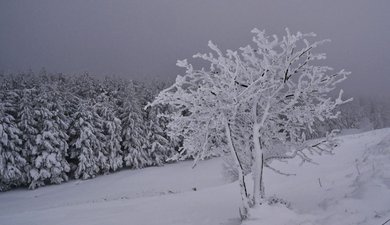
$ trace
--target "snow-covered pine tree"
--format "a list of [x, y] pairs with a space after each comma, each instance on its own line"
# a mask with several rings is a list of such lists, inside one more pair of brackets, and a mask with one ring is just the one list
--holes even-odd
[[97, 97], [97, 102], [96, 109], [103, 122], [102, 123], [102, 130], [104, 138], [104, 145], [105, 151], [108, 161], [109, 168], [111, 171], [115, 171], [118, 169], [123, 167], [123, 153], [121, 145], [122, 139], [122, 130], [121, 121], [119, 118], [119, 105], [121, 93], [120, 94], [120, 89], [124, 82], [119, 79], [114, 79], [110, 77], [106, 77], [100, 86], [100, 93]]
[[124, 157], [124, 161], [125, 165], [134, 168], [141, 168], [147, 166], [153, 165], [153, 161], [151, 159], [148, 154], [147, 145], [148, 141], [147, 140], [146, 124], [144, 120], [144, 115], [143, 108], [140, 102], [140, 99], [137, 99], [136, 88], [134, 82], [128, 82], [123, 86], [121, 99], [119, 105], [119, 117], [121, 121], [122, 129], [122, 141], [121, 143]]
[[108, 152], [108, 160], [110, 167], [111, 171], [115, 171], [123, 166], [123, 160], [121, 146], [121, 140], [122, 142], [121, 135], [122, 129], [121, 125], [121, 121], [115, 115], [112, 111], [108, 112], [107, 111], [106, 119], [103, 126], [106, 143], [105, 147], [107, 152]]
[[[329, 93], [335, 89], [337, 84], [343, 81], [349, 73], [342, 71], [330, 74], [331, 68], [324, 66], [317, 66], [312, 62], [325, 58], [325, 54], [315, 54], [312, 50], [325, 41], [310, 43], [307, 39], [316, 36], [312, 34], [291, 34], [287, 29], [287, 35], [280, 39], [275, 35], [271, 38], [265, 35], [265, 32], [253, 29], [255, 48], [250, 45], [240, 48], [240, 52], [229, 50], [225, 54], [213, 43], [209, 42], [209, 47], [216, 53], [194, 55], [211, 64], [210, 70], [196, 70], [186, 60], [178, 61], [178, 66], [186, 68], [186, 76], [178, 76], [174, 85], [161, 92], [152, 105], [161, 104], [169, 104], [177, 110], [168, 116], [172, 119], [169, 127], [172, 133], [185, 137], [184, 146], [190, 154], [194, 154], [202, 158], [209, 145], [211, 136], [221, 136], [227, 140], [226, 148], [229, 149], [238, 171], [242, 202], [240, 212], [242, 217], [246, 218], [249, 205], [257, 206], [265, 202], [265, 195], [263, 177], [263, 168], [267, 167], [276, 172], [282, 173], [270, 166], [269, 162], [273, 160], [281, 160], [298, 157], [304, 162], [310, 160], [305, 151], [312, 153], [328, 152], [332, 149], [334, 141], [331, 135], [315, 144], [306, 140], [306, 133], [311, 132], [315, 121], [339, 116], [333, 109], [347, 101], [341, 100], [342, 90], [336, 100], [329, 97]], [[244, 170], [239, 151], [251, 150], [251, 169], [254, 183], [252, 198], [249, 199], [244, 178]], [[239, 145], [234, 130], [244, 133], [251, 132], [250, 148]]]
[[17, 126], [17, 122], [15, 118], [17, 113], [16, 105], [19, 97], [15, 91], [8, 90], [10, 91], [0, 91], [0, 191], [5, 191], [12, 187], [18, 186], [25, 183], [26, 179], [25, 168], [26, 164], [26, 160], [22, 154], [22, 148], [21, 132]]
[[[144, 107], [145, 121], [147, 125], [147, 148], [149, 157], [152, 159], [154, 165], [162, 165], [166, 160], [172, 156], [175, 149], [175, 140], [171, 140], [165, 131], [169, 121], [164, 117], [159, 117], [159, 114], [166, 114], [166, 111], [169, 110], [169, 105], [159, 105], [154, 107]], [[158, 93], [166, 87], [165, 84], [157, 81], [155, 81], [143, 87], [144, 91], [141, 91], [143, 100], [142, 102], [142, 106], [146, 105], [153, 100]]]
[[29, 173], [31, 181], [29, 188], [33, 189], [37, 187], [42, 186], [46, 183], [58, 184], [68, 180], [68, 175], [66, 174], [70, 171], [70, 167], [66, 159], [68, 148], [68, 136], [66, 132], [69, 125], [66, 117], [64, 113], [61, 96], [56, 92], [55, 88], [48, 86], [43, 86], [35, 102], [36, 103], [35, 110], [37, 115], [38, 127], [39, 132], [36, 137], [37, 151], [35, 157], [33, 153], [31, 162], [32, 164]]
[[78, 104], [78, 108], [72, 119], [69, 130], [70, 140], [69, 156], [73, 175], [76, 179], [80, 178], [87, 179], [95, 177], [100, 172], [99, 165], [102, 167], [106, 165], [107, 159], [103, 153], [104, 150], [101, 135], [102, 135], [100, 118], [93, 106], [91, 106], [89, 102], [82, 100]]
[[160, 107], [154, 107], [152, 108], [148, 108], [147, 111], [148, 116], [147, 119], [147, 131], [148, 149], [149, 155], [155, 165], [162, 165], [167, 158], [171, 157], [174, 150], [172, 144], [172, 143], [166, 135], [165, 128], [167, 124], [164, 120], [166, 118], [159, 118], [158, 115], [160, 112]]
[[92, 122], [93, 128], [94, 128], [93, 133], [96, 138], [96, 147], [92, 148], [95, 156], [96, 161], [95, 162], [97, 167], [99, 168], [98, 173], [102, 173], [105, 174], [109, 172], [110, 168], [109, 160], [108, 155], [108, 150], [106, 147], [106, 141], [107, 141], [106, 137], [104, 133], [105, 125], [106, 120], [100, 116], [96, 108], [99, 105], [95, 104], [94, 104], [91, 109], [92, 110], [93, 110]]
[[69, 79], [69, 83], [67, 84], [71, 93], [80, 98], [85, 100], [94, 101], [96, 97], [100, 94], [98, 92], [99, 88], [99, 84], [97, 80], [87, 73], [84, 73], [84, 74], [72, 77], [73, 78]]
[[21, 96], [20, 98], [18, 114], [18, 126], [21, 132], [22, 146], [22, 153], [23, 157], [27, 160], [27, 165], [25, 169], [25, 172], [27, 176], [27, 183], [31, 183], [32, 181], [29, 175], [36, 156], [38, 153], [38, 147], [36, 141], [39, 133], [38, 126], [38, 120], [37, 115], [35, 108], [35, 100], [38, 95], [37, 89], [33, 88], [29, 89], [27, 88], [25, 89], [19, 90]]
[[104, 155], [107, 159], [106, 165], [101, 165], [100, 169], [106, 173], [110, 170], [115, 171], [123, 166], [123, 162], [121, 146], [121, 133], [122, 129], [121, 125], [121, 121], [116, 117], [113, 104], [110, 104], [107, 99], [103, 99], [102, 102], [97, 104], [96, 107], [97, 113], [100, 117], [102, 121], [101, 126], [102, 135], [103, 151]]

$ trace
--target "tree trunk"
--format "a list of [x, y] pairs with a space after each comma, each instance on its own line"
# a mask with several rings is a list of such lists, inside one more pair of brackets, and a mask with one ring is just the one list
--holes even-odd
[[254, 205], [258, 205], [263, 203], [265, 194], [263, 180], [264, 158], [260, 140], [259, 133], [259, 129], [260, 125], [259, 124], [255, 124], [253, 128], [253, 141], [254, 145], [253, 156], [253, 163], [252, 172], [254, 185], [253, 188], [253, 201]]
[[[252, 153], [253, 157], [252, 173], [254, 185], [253, 190], [253, 205], [261, 205], [264, 201], [265, 194], [263, 178], [264, 160], [263, 149], [260, 138], [260, 131], [264, 126], [264, 124], [268, 116], [271, 105], [271, 97], [269, 97], [263, 112], [261, 119], [261, 121], [257, 122], [257, 119], [253, 125], [253, 137], [254, 149]], [[258, 106], [256, 100], [255, 107], [253, 108], [254, 118], [258, 117]]]
[[230, 125], [227, 121], [225, 125], [227, 140], [228, 140], [228, 144], [238, 172], [238, 182], [240, 187], [240, 191], [242, 203], [242, 205], [240, 208], [240, 213], [241, 219], [246, 219], [248, 215], [249, 203], [249, 202], [246, 185], [245, 180], [245, 178], [242, 165], [238, 156], [237, 150], [235, 149], [231, 135], [231, 132]]

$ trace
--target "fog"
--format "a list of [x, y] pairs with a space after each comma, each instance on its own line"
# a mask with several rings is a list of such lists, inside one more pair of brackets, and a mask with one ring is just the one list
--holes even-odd
[[386, 0], [261, 0], [193, 0], [189, 1], [177, 0], [123, 0], [43, 1], [39, 0], [29, 1], [12, 1], [0, 0], [0, 71], [6, 73], [30, 70], [37, 71], [43, 67], [52, 72], [78, 73], [87, 71], [100, 76], [113, 75], [125, 76], [140, 80], [154, 78], [170, 80], [183, 71], [175, 66], [177, 59], [190, 58], [194, 53], [207, 51], [207, 40], [213, 40], [221, 49], [233, 49], [248, 44], [251, 40], [250, 30], [255, 27], [266, 30], [270, 34], [282, 34], [287, 26], [291, 31], [316, 32], [320, 39], [329, 38], [333, 41], [320, 49], [328, 54], [326, 64], [337, 69], [345, 69], [353, 72], [343, 86], [351, 94], [388, 96], [390, 87], [390, 43], [390, 1]]

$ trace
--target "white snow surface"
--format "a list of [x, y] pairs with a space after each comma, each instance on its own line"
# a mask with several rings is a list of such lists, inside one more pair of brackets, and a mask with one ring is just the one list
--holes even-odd
[[[217, 158], [200, 162], [196, 169], [190, 169], [193, 162], [189, 161], [138, 170], [127, 170], [89, 180], [68, 182], [64, 184], [47, 186], [34, 190], [21, 189], [0, 193], [0, 225], [38, 224], [109, 225], [123, 224], [130, 225], [240, 225], [238, 209], [240, 203], [238, 183], [229, 183], [222, 175], [222, 160]], [[358, 134], [349, 135], [340, 137], [341, 143], [333, 155], [314, 156], [315, 161], [319, 165], [309, 164], [299, 165], [299, 161], [290, 161], [286, 163], [275, 162], [271, 165], [286, 172], [296, 173], [296, 176], [281, 176], [266, 169], [265, 178], [266, 196], [278, 196], [291, 204], [290, 208], [280, 205], [263, 205], [250, 211], [250, 218], [242, 225], [315, 225], [382, 224], [390, 218], [390, 128]]]
[[265, 182], [267, 195], [274, 195], [291, 203], [291, 210], [281, 205], [263, 206], [251, 210], [249, 220], [244, 222], [243, 225], [257, 225], [261, 224], [270, 225], [353, 225], [361, 224], [370, 225], [376, 224], [381, 225], [390, 219], [390, 128], [350, 135], [341, 137], [341, 144], [335, 151], [334, 155], [324, 155], [314, 159], [319, 165], [306, 164], [300, 167], [298, 162], [289, 161], [289, 164], [276, 163], [272, 166], [298, 174], [295, 176], [283, 177], [272, 174], [268, 170], [265, 176]]

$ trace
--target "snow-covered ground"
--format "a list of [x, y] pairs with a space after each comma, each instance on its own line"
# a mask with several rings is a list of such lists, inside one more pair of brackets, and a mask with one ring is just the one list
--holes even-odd
[[[229, 184], [222, 176], [222, 159], [213, 159], [201, 162], [195, 169], [191, 169], [192, 162], [184, 162], [139, 170], [127, 170], [85, 181], [74, 181], [59, 185], [54, 185], [32, 190], [14, 190], [0, 194], [0, 224], [5, 225], [32, 224], [42, 225], [49, 224], [69, 224], [92, 225], [98, 224], [171, 225], [201, 224], [214, 225], [240, 225], [238, 213], [239, 199], [239, 191], [236, 183]], [[299, 224], [330, 224], [334, 225], [359, 224], [383, 224], [390, 216], [390, 128], [365, 133], [343, 136], [341, 145], [336, 149], [333, 156], [326, 155], [314, 158], [319, 165], [306, 164], [299, 167], [299, 162], [291, 161], [287, 164], [274, 162], [275, 167], [298, 174], [290, 177], [281, 176], [268, 171], [265, 175], [266, 192], [268, 196], [276, 195], [291, 203], [290, 209], [280, 206], [263, 206], [251, 211], [251, 218], [242, 224], [248, 225]]]
[[319, 165], [306, 164], [300, 167], [298, 162], [289, 162], [288, 165], [279, 162], [277, 168], [298, 174], [296, 176], [286, 177], [274, 175], [267, 171], [265, 181], [268, 188], [268, 195], [275, 195], [291, 203], [291, 211], [281, 205], [260, 207], [251, 211], [251, 220], [242, 225], [256, 225], [261, 224], [274, 225], [352, 225], [361, 224], [372, 225], [376, 224], [381, 225], [390, 219], [390, 129], [383, 129], [364, 133], [349, 135], [341, 137], [341, 144], [335, 151], [335, 156], [326, 155], [314, 158]]
[[4, 193], [0, 193], [0, 225], [7, 225], [28, 224], [32, 225], [57, 224], [71, 224], [90, 225], [94, 224], [109, 225], [113, 224], [140, 225], [165, 224], [169, 225], [182, 224], [219, 224], [231, 220], [237, 219], [237, 206], [239, 202], [238, 189], [235, 184], [226, 185], [222, 175], [222, 161], [217, 159], [200, 162], [196, 169], [191, 169], [193, 163], [191, 161], [137, 170], [127, 170], [105, 176], [101, 176], [91, 180], [69, 182], [61, 185], [48, 186], [34, 190], [17, 190]]

